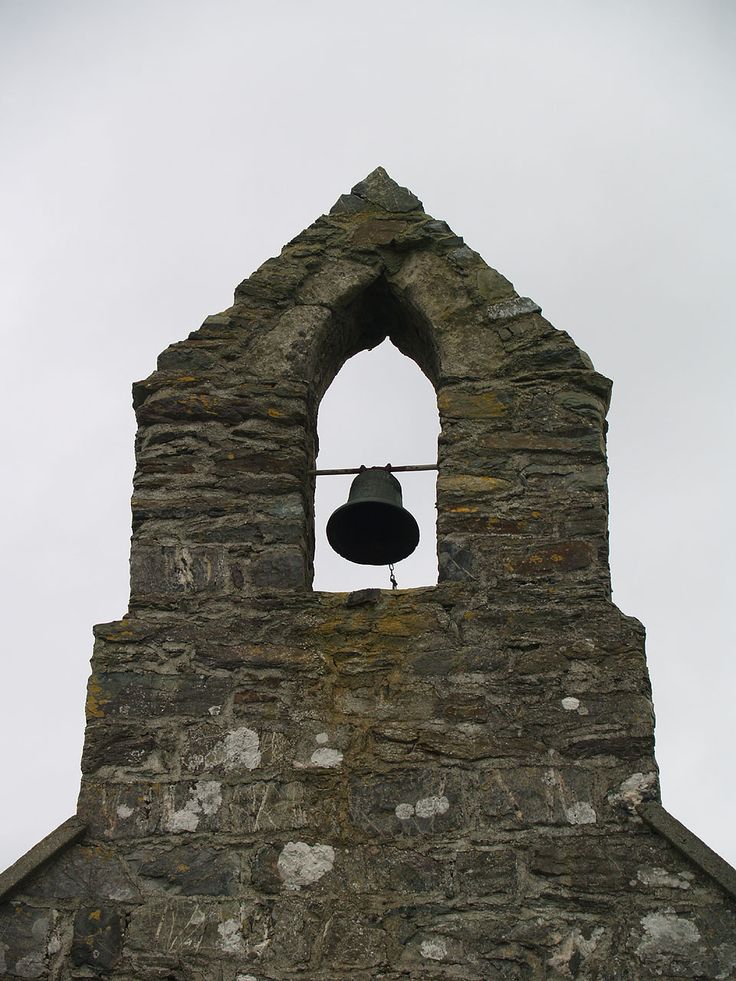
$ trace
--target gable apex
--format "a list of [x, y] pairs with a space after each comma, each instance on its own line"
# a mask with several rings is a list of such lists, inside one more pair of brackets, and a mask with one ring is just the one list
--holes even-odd
[[372, 206], [393, 213], [402, 213], [414, 211], [423, 211], [423, 203], [410, 190], [394, 181], [383, 167], [379, 166], [353, 187], [349, 195], [342, 194], [331, 210], [331, 214], [361, 211]]

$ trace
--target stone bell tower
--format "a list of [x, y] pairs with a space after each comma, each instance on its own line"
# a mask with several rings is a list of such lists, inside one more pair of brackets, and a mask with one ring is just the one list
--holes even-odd
[[[133, 387], [138, 424], [129, 612], [121, 621], [96, 626], [78, 813], [0, 877], [0, 977], [134, 981], [354, 981], [711, 978], [736, 978], [736, 873], [661, 808], [643, 628], [610, 603], [604, 422], [611, 386], [565, 333], [554, 329], [531, 302], [379, 168], [237, 288], [234, 305], [164, 352], [153, 375]], [[345, 359], [387, 337], [418, 364], [436, 388], [441, 420], [438, 485], [439, 583], [433, 588], [339, 594], [312, 591], [313, 507], [317, 407]]]

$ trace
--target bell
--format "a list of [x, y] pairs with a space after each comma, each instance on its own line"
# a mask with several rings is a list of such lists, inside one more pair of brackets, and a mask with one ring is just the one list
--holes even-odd
[[376, 566], [393, 564], [405, 558], [415, 550], [420, 536], [418, 524], [412, 515], [402, 505], [402, 490], [399, 482], [385, 467], [362, 468], [352, 483], [347, 503], [338, 508], [330, 517], [326, 530], [329, 543], [338, 554], [352, 562]]

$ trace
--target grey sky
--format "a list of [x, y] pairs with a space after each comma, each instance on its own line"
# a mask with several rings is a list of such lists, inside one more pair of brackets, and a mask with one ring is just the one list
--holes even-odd
[[[541, 307], [556, 328], [567, 330], [615, 385], [609, 435], [612, 565], [615, 602], [647, 626], [665, 806], [734, 863], [735, 782], [733, 776], [734, 401], [731, 287], [734, 253], [736, 135], [733, 124], [736, 6], [728, 0], [445, 2], [422, 0], [257, 3], [246, 0], [1, 0], [0, 5], [0, 292], [4, 362], [0, 530], [3, 633], [0, 657], [3, 781], [0, 868], [75, 811], [92, 625], [126, 612], [133, 434], [130, 383], [152, 372], [158, 352], [231, 303], [233, 287], [380, 163]], [[436, 436], [417, 437], [417, 406], [390, 409], [423, 463]], [[344, 462], [397, 462], [402, 446], [365, 461], [352, 428]], [[378, 370], [381, 405], [402, 387], [385, 366]], [[355, 382], [350, 381], [337, 411], [344, 427]]]

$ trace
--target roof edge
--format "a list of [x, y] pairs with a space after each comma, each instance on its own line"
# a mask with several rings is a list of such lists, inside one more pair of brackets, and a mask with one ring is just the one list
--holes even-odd
[[0, 874], [0, 903], [6, 902], [10, 893], [45, 863], [82, 837], [88, 827], [73, 815], [35, 845], [6, 870]]
[[736, 869], [709, 847], [696, 835], [674, 817], [659, 803], [652, 801], [639, 805], [638, 813], [649, 826], [660, 834], [727, 892], [731, 897], [736, 899]]

